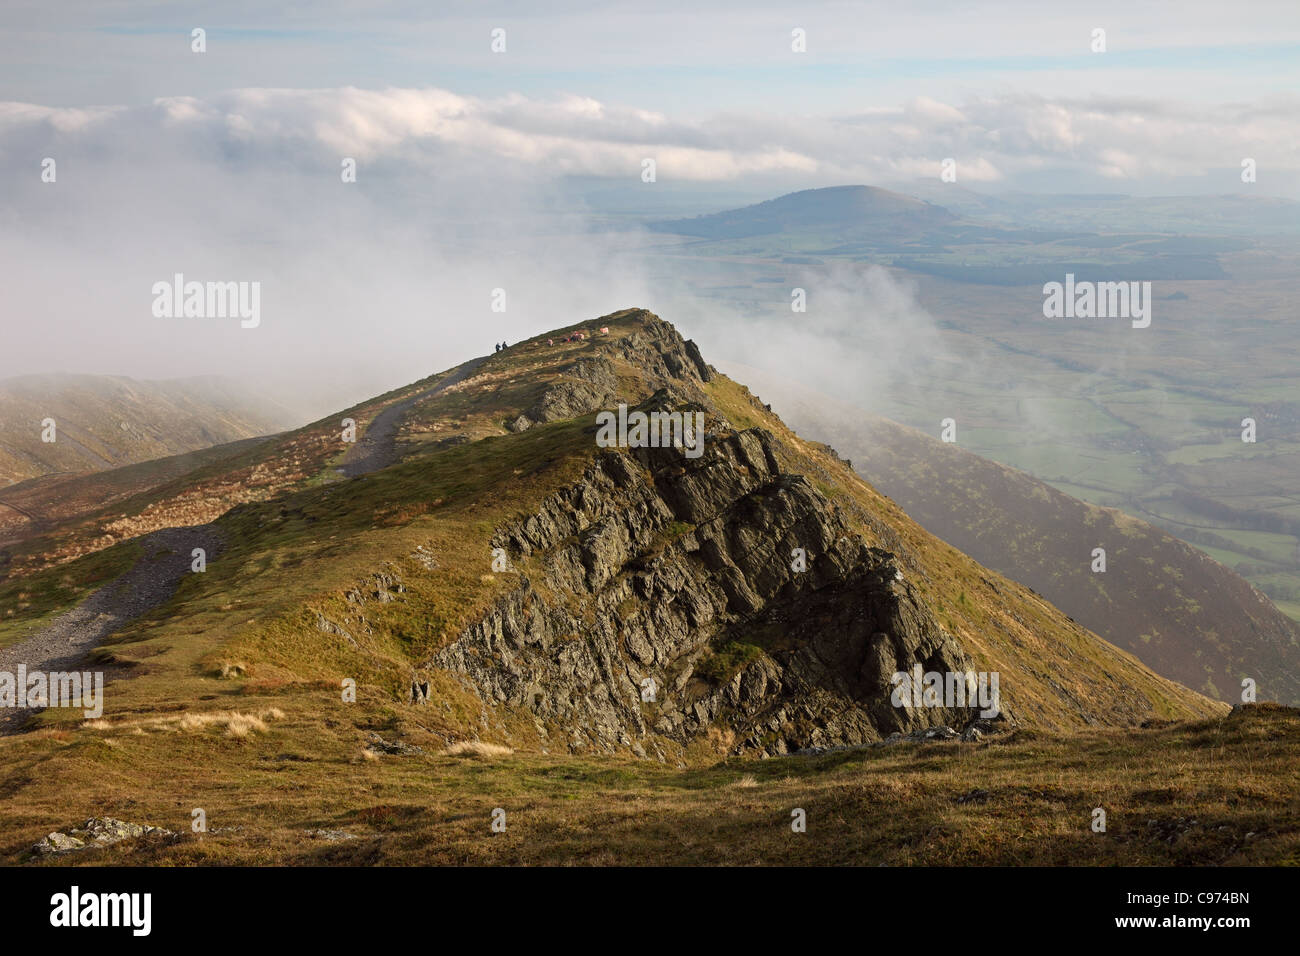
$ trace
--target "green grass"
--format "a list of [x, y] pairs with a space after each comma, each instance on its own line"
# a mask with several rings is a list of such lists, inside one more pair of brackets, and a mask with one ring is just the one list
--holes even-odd
[[718, 684], [725, 684], [746, 666], [764, 655], [763, 649], [755, 645], [732, 641], [716, 649], [696, 667], [696, 673]]
[[1273, 603], [1285, 614], [1294, 620], [1300, 623], [1300, 601], [1293, 601], [1274, 599]]

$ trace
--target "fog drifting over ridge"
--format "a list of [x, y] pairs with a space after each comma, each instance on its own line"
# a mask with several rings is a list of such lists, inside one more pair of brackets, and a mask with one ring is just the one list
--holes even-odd
[[[700, 123], [587, 97], [464, 96], [445, 89], [238, 89], [210, 97], [166, 97], [144, 106], [51, 107], [0, 102], [0, 159], [27, 174], [0, 179], [0, 252], [8, 265], [9, 345], [0, 361], [0, 377], [47, 371], [95, 372], [153, 378], [216, 374], [255, 381], [281, 403], [321, 414], [489, 351], [494, 345], [633, 305], [654, 309], [719, 357], [771, 367], [761, 356], [836, 369], [883, 381], [935, 352], [932, 324], [885, 273], [840, 266], [815, 281], [821, 306], [810, 316], [770, 322], [683, 296], [680, 286], [655, 281], [634, 221], [602, 222], [565, 187], [567, 177], [594, 177], [649, 196], [676, 183], [742, 185], [771, 192], [933, 173], [944, 155], [960, 155], [961, 183], [1006, 185], [1056, 163], [1067, 177], [1111, 179], [1122, 190], [1150, 175], [1212, 176], [1224, 161], [1224, 143], [1243, 136], [1239, 107], [1196, 108], [1138, 100], [1051, 101], [1028, 95], [975, 98], [957, 107], [918, 96], [898, 107], [838, 118], [725, 115]], [[253, 330], [230, 318], [155, 318], [151, 287], [180, 273], [190, 282], [260, 282], [262, 322]], [[1300, 98], [1283, 96], [1251, 109], [1246, 128], [1255, 151], [1270, 155], [1271, 170], [1300, 168], [1293, 131], [1300, 122]], [[646, 156], [657, 161], [656, 184], [639, 176]], [[357, 162], [356, 183], [340, 178], [345, 157]], [[490, 310], [494, 289], [506, 290], [506, 312]], [[41, 163], [55, 159], [57, 180], [42, 182]]]

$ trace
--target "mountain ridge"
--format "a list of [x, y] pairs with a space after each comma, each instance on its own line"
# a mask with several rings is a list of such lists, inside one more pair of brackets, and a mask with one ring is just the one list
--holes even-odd
[[[1160, 673], [1221, 701], [1238, 700], [1243, 677], [1253, 678], [1267, 697], [1289, 704], [1300, 702], [1300, 628], [1238, 574], [1175, 536], [1127, 513], [1081, 501], [1017, 469], [983, 458], [963, 448], [749, 368], [746, 373], [805, 430], [840, 447], [864, 476], [896, 501], [922, 525], [964, 552], [1039, 592], [1106, 640], [1137, 655]], [[1108, 572], [1092, 572], [1092, 548], [1106, 548]]]
[[[228, 442], [257, 437], [282, 430], [291, 420], [291, 414], [271, 404], [246, 399], [217, 377], [152, 381], [116, 375], [57, 374], [19, 376], [0, 381], [0, 484], [9, 485], [45, 475], [97, 471], [195, 451]], [[47, 441], [45, 421], [55, 423]]]
[[[643, 310], [624, 310], [490, 355], [463, 380], [446, 372], [368, 402], [366, 420], [415, 397], [397, 432], [398, 460], [364, 476], [341, 481], [328, 463], [261, 500], [234, 501], [211, 525], [225, 542], [220, 560], [182, 581], [164, 619], [143, 619], [112, 639], [115, 659], [149, 661], [149, 675], [122, 683], [120, 690], [142, 707], [150, 694], [185, 700], [186, 672], [238, 674], [249, 694], [269, 680], [289, 688], [352, 673], [382, 699], [402, 701], [414, 682], [451, 709], [412, 715], [449, 741], [485, 731], [513, 747], [642, 752], [680, 761], [713, 731], [734, 735], [736, 753], [778, 754], [808, 747], [859, 745], [897, 733], [972, 721], [970, 708], [892, 706], [890, 679], [895, 671], [998, 672], [1004, 716], [1018, 726], [1056, 731], [1222, 713], [1222, 706], [1166, 680], [1089, 632], [1025, 588], [990, 572], [924, 531], [828, 451], [799, 438], [745, 389], [711, 370], [671, 325]], [[700, 409], [709, 422], [706, 454], [694, 462], [679, 449], [599, 449], [592, 415], [617, 401], [648, 409]], [[654, 713], [642, 712], [641, 681], [649, 675], [663, 689]], [[33, 589], [32, 578], [73, 574], [77, 561], [19, 577], [9, 585]], [[341, 458], [348, 448], [327, 431], [311, 440]], [[528, 409], [554, 411], [523, 430], [508, 428]], [[244, 453], [264, 463], [281, 456], [274, 442]], [[172, 633], [204, 634], [177, 658]], [[809, 570], [796, 572], [786, 551], [804, 547]], [[488, 558], [498, 549], [515, 568], [503, 574]], [[327, 419], [280, 443], [334, 427]], [[578, 343], [562, 341], [577, 328], [592, 332]]]

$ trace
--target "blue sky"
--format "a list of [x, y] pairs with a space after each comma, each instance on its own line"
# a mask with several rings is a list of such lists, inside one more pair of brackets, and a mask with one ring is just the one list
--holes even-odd
[[[577, 151], [586, 137], [599, 153], [610, 140], [638, 139], [643, 152], [699, 147], [741, 158], [735, 162], [676, 164], [682, 180], [749, 181], [752, 189], [861, 179], [892, 182], [925, 176], [943, 157], [957, 157], [972, 188], [1003, 189], [1061, 181], [1061, 191], [1095, 189], [1100, 178], [1135, 193], [1233, 190], [1223, 177], [1245, 157], [1258, 159], [1273, 195], [1298, 196], [1296, 119], [1300, 114], [1300, 5], [1293, 2], [1067, 3], [879, 3], [681, 2], [420, 3], [331, 0], [281, 9], [260, 3], [67, 2], [52, 9], [44, 2], [9, 0], [0, 18], [0, 101], [66, 108], [121, 106], [140, 109], [183, 96], [210, 103], [239, 90], [440, 90], [460, 98], [480, 112], [516, 98], [553, 113], [555, 103], [594, 102], [609, 114], [658, 116], [658, 135], [598, 125], [563, 131]], [[919, 104], [940, 103], [966, 118], [932, 125], [890, 123]], [[558, 162], [564, 173], [620, 176], [619, 162]], [[543, 137], [557, 132], [514, 117], [510, 134]], [[190, 30], [207, 30], [207, 52], [191, 53]], [[491, 33], [506, 30], [506, 53], [491, 51]], [[792, 51], [791, 34], [805, 33], [807, 52]], [[865, 116], [871, 131], [853, 142], [851, 133]], [[1097, 28], [1105, 31], [1105, 52], [1091, 50]], [[789, 164], [770, 159], [782, 150], [799, 156]], [[555, 149], [537, 150], [555, 164]]]
[[[1300, 91], [1300, 8], [1294, 3], [1027, 3], [1023, 2], [910, 4], [725, 2], [591, 3], [316, 3], [280, 10], [262, 3], [60, 3], [9, 0], [0, 16], [0, 85], [4, 98], [55, 105], [143, 102], [158, 96], [203, 95], [240, 87], [441, 86], [465, 95], [494, 96], [514, 91], [591, 96], [697, 118], [708, 112], [762, 108], [825, 113], [928, 96], [948, 101], [1018, 89], [1063, 96], [1114, 95], [1179, 96], [1194, 102], [1248, 100], [1271, 92]], [[196, 25], [209, 33], [209, 52], [201, 62], [188, 55], [188, 33]], [[796, 26], [807, 31], [807, 54], [791, 53], [789, 36]], [[507, 54], [489, 52], [489, 30], [507, 30]], [[1107, 32], [1107, 53], [1090, 53], [1091, 31], [1098, 26]]]

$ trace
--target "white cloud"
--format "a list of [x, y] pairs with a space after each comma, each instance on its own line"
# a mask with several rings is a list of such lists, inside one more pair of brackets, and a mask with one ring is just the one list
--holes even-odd
[[1030, 95], [976, 98], [956, 106], [919, 96], [898, 109], [827, 118], [731, 114], [693, 123], [677, 121], [656, 112], [582, 96], [534, 98], [516, 94], [495, 98], [461, 96], [446, 89], [243, 89], [207, 98], [167, 97], [141, 107], [57, 108], [15, 103], [0, 103], [0, 149], [15, 158], [65, 145], [111, 152], [156, 144], [204, 161], [215, 153], [232, 163], [257, 157], [352, 156], [361, 161], [391, 161], [419, 168], [438, 167], [450, 153], [523, 165], [540, 177], [576, 174], [637, 180], [643, 158], [656, 158], [660, 176], [687, 181], [727, 181], [751, 175], [814, 177], [819, 181], [876, 181], [902, 174], [931, 175], [944, 158], [953, 157], [970, 181], [1013, 180], [1018, 171], [1058, 167], [1065, 178], [1071, 173], [1122, 178], [1201, 175], [1232, 165], [1236, 155], [1264, 156], [1275, 175], [1300, 169], [1300, 150], [1293, 133], [1300, 124], [1300, 97], [1277, 97], [1266, 103], [1196, 107], [1138, 99], [1050, 100]]
[[[834, 118], [734, 112], [696, 121], [586, 95], [469, 97], [442, 88], [240, 89], [212, 96], [172, 96], [137, 106], [67, 107], [0, 102], [0, 160], [14, 173], [0, 180], [0, 259], [6, 262], [7, 347], [0, 355], [0, 376], [47, 368], [152, 375], [263, 371], [312, 386], [325, 374], [354, 383], [357, 398], [487, 351], [490, 344], [636, 304], [656, 309], [642, 259], [620, 248], [618, 234], [588, 232], [590, 223], [559, 180], [570, 174], [604, 177], [650, 196], [640, 178], [642, 157], [656, 158], [660, 182], [735, 183], [769, 195], [811, 186], [938, 177], [943, 158], [956, 158], [960, 182], [994, 182], [1015, 188], [1018, 175], [1052, 174], [1067, 192], [1078, 174], [1124, 182], [1234, 170], [1239, 156], [1253, 156], [1274, 182], [1300, 167], [1295, 138], [1300, 102], [1295, 96], [1201, 108], [1153, 99], [1052, 100], [1029, 95], [972, 98], [960, 104], [914, 98], [897, 107]], [[177, 272], [201, 281], [262, 281], [264, 322], [255, 332], [213, 322], [162, 322], [150, 316], [150, 285]], [[512, 309], [504, 316], [487, 310], [492, 288], [508, 288]], [[359, 160], [358, 183], [340, 182], [340, 160], [347, 155]], [[58, 160], [58, 183], [41, 182], [41, 160]]]

